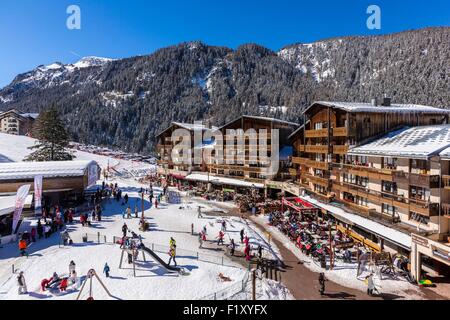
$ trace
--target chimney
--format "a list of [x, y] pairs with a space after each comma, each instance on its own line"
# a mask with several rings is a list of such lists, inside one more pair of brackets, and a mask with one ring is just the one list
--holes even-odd
[[391, 105], [391, 98], [389, 97], [385, 94], [384, 98], [383, 99], [383, 106], [388, 107], [392, 106]]
[[372, 106], [378, 106], [378, 99], [377, 98], [373, 98], [371, 101]]

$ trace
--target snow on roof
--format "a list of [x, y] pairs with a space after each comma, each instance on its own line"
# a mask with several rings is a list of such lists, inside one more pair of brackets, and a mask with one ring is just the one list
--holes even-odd
[[242, 118], [248, 118], [252, 119], [261, 120], [272, 122], [275, 122], [288, 125], [293, 126], [296, 128], [300, 125], [299, 124], [287, 121], [281, 120], [279, 119], [266, 117], [258, 116], [242, 115], [242, 116], [237, 118], [233, 120], [228, 122], [219, 128], [220, 129], [221, 129], [238, 120]]
[[428, 158], [442, 151], [450, 146], [450, 125], [436, 125], [432, 126], [425, 126], [406, 128], [391, 132], [379, 139], [367, 144], [349, 149], [348, 155], [374, 155], [399, 157], [422, 158]]
[[220, 184], [237, 186], [244, 187], [251, 187], [253, 186], [260, 189], [264, 188], [264, 184], [258, 183], [254, 183], [243, 180], [235, 179], [231, 178], [219, 177], [213, 175], [209, 175], [197, 173], [194, 173], [187, 176], [186, 179], [187, 180], [195, 181], [208, 182], [208, 181], [214, 184]]
[[446, 114], [450, 114], [450, 110], [442, 109], [434, 107], [421, 105], [411, 104], [391, 104], [391, 106], [374, 106], [370, 103], [352, 102], [336, 102], [318, 101], [315, 102], [305, 110], [305, 112], [314, 105], [318, 104], [340, 109], [350, 112], [361, 112], [384, 113], [425, 113]]
[[23, 114], [19, 114], [23, 117], [29, 117], [35, 119], [37, 119], [39, 115], [39, 113], [21, 113]]
[[[0, 216], [12, 213], [15, 209], [15, 205], [16, 197], [15, 195], [13, 196], [0, 197]], [[25, 201], [24, 207], [30, 207], [32, 202], [33, 197], [32, 195], [28, 195]]]
[[37, 175], [43, 175], [44, 178], [65, 177], [83, 176], [85, 174], [85, 170], [92, 164], [98, 164], [94, 161], [54, 161], [52, 162], [22, 162], [0, 163], [0, 180], [32, 179]]
[[301, 196], [301, 198], [332, 213], [338, 217], [341, 217], [346, 220], [377, 235], [382, 238], [395, 243], [405, 248], [410, 249], [411, 247], [411, 236], [407, 234], [381, 224], [371, 220], [349, 212], [341, 208], [334, 206], [330, 204], [324, 204], [317, 200], [309, 196]]
[[446, 160], [450, 160], [450, 147], [447, 148], [442, 151], [441, 151], [439, 155], [440, 155], [441, 159]]
[[172, 122], [173, 125], [176, 125], [188, 130], [205, 130], [209, 129], [208, 127], [202, 124], [196, 124], [198, 123], [191, 124], [193, 123], [188, 123]]

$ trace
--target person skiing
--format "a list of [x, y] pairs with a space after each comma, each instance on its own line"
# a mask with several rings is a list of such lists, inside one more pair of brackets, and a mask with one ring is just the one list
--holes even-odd
[[325, 277], [324, 273], [320, 273], [319, 276], [319, 280], [318, 278], [319, 284], [319, 292], [321, 296], [323, 296], [325, 291], [325, 281], [327, 281]]
[[127, 232], [128, 228], [125, 222], [124, 225], [122, 227], [123, 237], [126, 237]]
[[72, 261], [74, 260], [70, 261], [69, 266], [69, 275], [71, 275], [75, 270], [76, 265], [74, 261]]
[[28, 256], [27, 252], [26, 251], [27, 247], [27, 243], [26, 240], [22, 239], [19, 242], [19, 246], [20, 254], [23, 258], [24, 255]]
[[105, 273], [106, 277], [109, 278], [110, 267], [109, 266], [106, 262], [103, 269], [103, 273]]
[[177, 265], [177, 263], [175, 259], [176, 257], [176, 246], [174, 243], [173, 247], [172, 245], [169, 251], [170, 259], [169, 257], [168, 265], [170, 265], [170, 264], [173, 258], [173, 260], [176, 267]]
[[37, 225], [37, 231], [38, 237], [40, 240], [43, 236], [43, 229], [44, 229], [41, 223], [41, 221], [39, 218]]
[[235, 250], [235, 244], [234, 239], [231, 239], [230, 246], [229, 244], [230, 251], [230, 255], [233, 256], [234, 256]]
[[217, 245], [221, 245], [221, 244], [223, 245], [224, 244], [223, 237], [224, 239], [224, 234], [222, 230], [220, 231], [219, 232]]
[[244, 231], [245, 233], [244, 227], [242, 230], [241, 228], [240, 235], [241, 243], [243, 243], [244, 237]]
[[24, 272], [22, 271], [21, 271], [18, 276], [17, 279], [19, 288], [18, 289], [18, 293], [19, 295], [23, 294], [27, 294], [27, 288], [24, 276]]

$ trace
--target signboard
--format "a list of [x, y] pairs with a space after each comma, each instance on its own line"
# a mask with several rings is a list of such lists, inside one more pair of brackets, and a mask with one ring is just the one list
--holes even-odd
[[98, 167], [97, 163], [93, 163], [89, 165], [88, 170], [88, 188], [92, 186], [96, 185], [98, 178]]
[[267, 188], [276, 189], [283, 189], [283, 182], [272, 181], [268, 181], [267, 183], [266, 181], [266, 186]]
[[414, 234], [412, 234], [411, 238], [413, 242], [422, 246], [427, 247], [428, 247], [429, 243], [427, 239], [421, 237]]
[[17, 192], [15, 204], [15, 209], [13, 217], [12, 232], [15, 233], [19, 220], [20, 220], [24, 205], [30, 189], [31, 185], [24, 185], [20, 187], [19, 188]]
[[43, 176], [39, 175], [34, 177], [34, 194], [35, 212], [35, 216], [41, 216], [42, 214], [42, 194]]

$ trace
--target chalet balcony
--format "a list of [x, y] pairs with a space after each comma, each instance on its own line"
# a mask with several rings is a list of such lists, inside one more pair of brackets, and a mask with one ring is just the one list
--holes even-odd
[[311, 182], [318, 185], [328, 188], [330, 183], [330, 180], [327, 178], [323, 178], [318, 176], [314, 176], [310, 174], [303, 174], [302, 176], [307, 179]]
[[305, 152], [310, 153], [315, 153], [328, 154], [329, 150], [329, 149], [328, 145], [306, 145], [305, 148]]
[[298, 175], [298, 171], [297, 170], [293, 168], [289, 168], [289, 174], [294, 177]]
[[266, 168], [258, 167], [250, 167], [242, 165], [237, 165], [217, 164], [210, 164], [209, 167], [213, 169], [226, 170], [232, 170], [239, 171], [250, 172], [261, 173]]
[[[438, 188], [439, 186], [439, 175], [422, 174], [416, 173], [409, 173], [401, 171], [399, 171], [394, 174], [396, 180], [400, 183], [408, 183], [406, 184], [417, 186], [429, 188]], [[445, 182], [443, 178], [444, 184]]]
[[308, 138], [324, 138], [328, 137], [329, 130], [327, 129], [320, 129], [316, 130], [305, 130], [305, 137]]
[[360, 205], [357, 204], [349, 200], [342, 199], [342, 202], [346, 208], [347, 208], [351, 211], [357, 212], [356, 213], [364, 216], [369, 217], [376, 211], [375, 209], [371, 209], [367, 207]]
[[306, 164], [308, 160], [307, 158], [297, 157], [292, 157], [292, 162], [295, 164], [302, 165], [306, 165]]
[[450, 190], [450, 175], [443, 175], [442, 178], [443, 187], [446, 189]]
[[425, 216], [429, 217], [439, 215], [439, 204], [437, 203], [431, 203], [423, 200], [409, 199], [410, 212], [411, 211], [412, 211]]
[[295, 147], [296, 151], [300, 153], [301, 152], [305, 152], [305, 147], [307, 146], [303, 145], [296, 145]]
[[330, 164], [327, 162], [321, 161], [317, 161], [307, 158], [298, 157], [294, 157], [293, 156], [292, 161], [294, 164], [305, 165], [305, 166], [314, 168], [322, 170], [329, 170], [330, 168]]
[[442, 206], [442, 212], [444, 216], [450, 218], [450, 204], [446, 203], [443, 203]]
[[355, 134], [355, 130], [353, 129], [349, 129], [345, 127], [336, 127], [338, 128], [333, 128], [333, 137], [345, 137], [354, 136]]
[[333, 153], [336, 154], [344, 155], [348, 153], [349, 147], [346, 145], [334, 145], [333, 148]]

